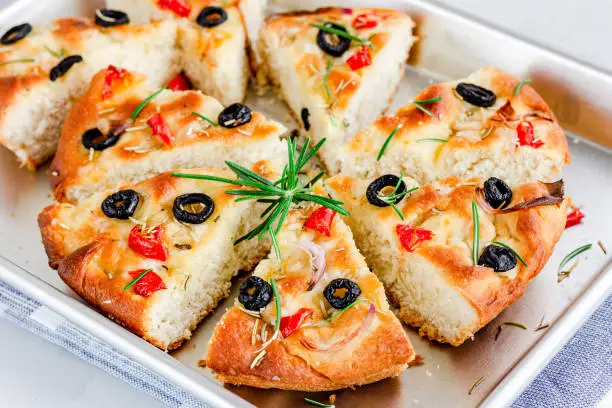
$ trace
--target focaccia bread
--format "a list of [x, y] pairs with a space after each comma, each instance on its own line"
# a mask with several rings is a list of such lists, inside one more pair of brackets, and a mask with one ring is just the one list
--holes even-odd
[[562, 181], [550, 184], [538, 183], [521, 184], [511, 188], [501, 180], [494, 178], [465, 180], [454, 177], [414, 190], [416, 182], [406, 179], [402, 185], [396, 175], [386, 175], [374, 180], [366, 180], [340, 175], [327, 180], [326, 184], [333, 198], [344, 201], [346, 209], [351, 213], [347, 220], [355, 236], [358, 247], [383, 283], [392, 302], [400, 307], [399, 316], [404, 322], [419, 328], [420, 334], [434, 340], [458, 346], [521, 296], [530, 280], [536, 276], [547, 262], [565, 226], [569, 198], [564, 200]]
[[[228, 294], [231, 279], [240, 269], [249, 270], [267, 253], [269, 246], [265, 241], [252, 240], [233, 246], [234, 241], [247, 232], [258, 222], [260, 209], [252, 201], [236, 203], [226, 192], [231, 186], [221, 183], [181, 178], [166, 173], [115, 192], [100, 193], [77, 205], [56, 203], [44, 209], [38, 219], [43, 242], [51, 266], [57, 269], [62, 280], [88, 302], [130, 330], [162, 349], [174, 349], [191, 336], [192, 329]], [[253, 169], [266, 177], [277, 168], [272, 163], [260, 162]], [[229, 172], [212, 169], [191, 169], [190, 174], [210, 174], [226, 178]]]
[[67, 18], [57, 20], [46, 26], [31, 27], [27, 24], [14, 27], [12, 36], [0, 46], [0, 142], [14, 153], [22, 164], [32, 169], [46, 161], [55, 151], [62, 122], [74, 98], [82, 94], [93, 74], [109, 64], [114, 64], [144, 73], [153, 86], [159, 86], [167, 81], [180, 70], [179, 57], [175, 45], [177, 38], [176, 24], [171, 21], [162, 21], [143, 26], [124, 24], [106, 27], [96, 24], [93, 19], [81, 18]]
[[[222, 382], [265, 388], [275, 388], [308, 391], [330, 390], [365, 384], [400, 374], [416, 356], [401, 324], [390, 310], [381, 283], [370, 271], [355, 245], [350, 230], [332, 210], [314, 204], [291, 210], [278, 236], [282, 262], [273, 254], [258, 265], [253, 275], [241, 284], [239, 300], [222, 318], [215, 329], [206, 355], [206, 364]], [[276, 331], [277, 316], [282, 316]], [[279, 293], [276, 297], [272, 284]]]
[[341, 148], [330, 168], [331, 172], [360, 177], [372, 177], [388, 173], [408, 175], [421, 183], [430, 183], [450, 176], [467, 177], [500, 177], [511, 185], [538, 180], [549, 181], [558, 176], [563, 166], [571, 161], [566, 136], [549, 107], [531, 86], [494, 67], [486, 67], [465, 79], [430, 86], [416, 97], [414, 101], [430, 101], [417, 106], [411, 103], [399, 109], [394, 116], [383, 116]]
[[[320, 157], [328, 167], [335, 163], [338, 149], [359, 130], [371, 124], [386, 108], [403, 75], [409, 50], [414, 40], [412, 34], [413, 22], [407, 14], [398, 11], [368, 8], [325, 8], [310, 12], [295, 12], [269, 16], [260, 34], [261, 47], [265, 69], [305, 131], [315, 142], [328, 138], [320, 153]], [[337, 36], [324, 30], [346, 31], [345, 36]]]
[[[110, 66], [95, 75], [87, 92], [75, 102], [64, 123], [60, 143], [51, 167], [50, 177], [56, 199], [60, 201], [77, 202], [99, 191], [114, 189], [127, 182], [133, 183], [162, 172], [180, 168], [209, 167], [224, 168], [226, 159], [249, 166], [260, 160], [285, 156], [285, 143], [278, 138], [286, 132], [285, 127], [240, 104], [234, 104], [225, 108], [215, 99], [193, 90], [181, 91], [164, 90], [159, 92], [149, 86], [145, 77], [137, 73]], [[144, 109], [137, 110], [145, 102]]]

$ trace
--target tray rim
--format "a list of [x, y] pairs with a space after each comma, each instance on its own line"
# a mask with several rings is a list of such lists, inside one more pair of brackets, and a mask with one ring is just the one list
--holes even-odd
[[[247, 407], [255, 406], [228, 390], [128, 331], [103, 315], [53, 286], [0, 254], [0, 278], [64, 317], [71, 322], [113, 346], [129, 357], [205, 402], [217, 407]], [[533, 380], [592, 314], [612, 292], [612, 259], [610, 259], [581, 291], [539, 340], [516, 362], [483, 399], [479, 406], [490, 408], [511, 405], [518, 396]], [[409, 5], [431, 12], [454, 18], [522, 44], [545, 54], [549, 57], [580, 70], [585, 70], [600, 81], [612, 84], [612, 72], [593, 65], [495, 26], [487, 22], [434, 0], [399, 0]], [[31, 0], [17, 0], [0, 12], [9, 14], [24, 7]], [[571, 135], [606, 153], [612, 153], [612, 149], [578, 135]]]

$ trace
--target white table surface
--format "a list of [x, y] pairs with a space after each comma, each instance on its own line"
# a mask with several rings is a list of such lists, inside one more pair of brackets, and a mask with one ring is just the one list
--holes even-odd
[[[5, 407], [36, 407], [91, 408], [117, 406], [135, 408], [145, 407], [150, 408], [161, 406], [158, 401], [123, 382], [88, 364], [66, 351], [0, 318], [0, 400]], [[612, 72], [612, 54], [609, 50], [608, 39], [612, 38], [612, 3], [605, 0], [439, 0], [443, 3], [519, 35], [608, 71]], [[0, 0], [0, 8], [9, 4], [13, 0]]]

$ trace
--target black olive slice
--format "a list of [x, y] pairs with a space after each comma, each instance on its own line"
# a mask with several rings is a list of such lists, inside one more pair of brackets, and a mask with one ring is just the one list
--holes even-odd
[[491, 91], [487, 89], [473, 84], [463, 83], [459, 83], [456, 88], [457, 93], [461, 96], [463, 100], [475, 106], [482, 107], [486, 108], [492, 106], [496, 101], [496, 95]]
[[356, 300], [361, 293], [361, 290], [358, 284], [348, 279], [340, 278], [331, 281], [324, 289], [324, 296], [330, 304], [333, 307], [337, 309], [344, 309]]
[[228, 17], [226, 11], [220, 7], [209, 6], [204, 8], [196, 18], [196, 23], [203, 27], [208, 28], [217, 26], [225, 22]]
[[62, 60], [54, 67], [50, 70], [50, 80], [54, 81], [66, 74], [70, 69], [74, 65], [78, 63], [82, 62], [83, 58], [79, 55], [73, 55], [66, 57]]
[[8, 45], [13, 44], [21, 40], [27, 36], [32, 30], [32, 26], [27, 23], [23, 23], [25, 24], [18, 25], [11, 28], [0, 38], [0, 43], [4, 45]]
[[478, 265], [488, 267], [494, 269], [495, 272], [505, 272], [511, 270], [516, 266], [517, 262], [516, 256], [514, 254], [510, 249], [497, 245], [492, 244], [486, 247], [480, 256], [478, 261]]
[[393, 200], [393, 204], [399, 203], [404, 197], [403, 193], [407, 192], [407, 187], [403, 180], [401, 182], [399, 177], [391, 174], [387, 174], [380, 177], [371, 182], [366, 191], [366, 199], [373, 205], [379, 207], [386, 207], [391, 205], [391, 203], [383, 200], [379, 194], [384, 188], [395, 188], [399, 181], [399, 185], [396, 194], [400, 195]]
[[96, 11], [94, 20], [96, 25], [103, 27], [109, 27], [122, 25], [129, 24], [130, 21], [128, 15], [124, 12], [117, 10], [103, 8]]
[[494, 177], [491, 177], [484, 182], [484, 189], [485, 199], [494, 209], [505, 208], [511, 202], [512, 198], [512, 191], [510, 187], [502, 180]]
[[[173, 205], [173, 212], [174, 216], [178, 221], [191, 224], [200, 224], [206, 221], [214, 211], [215, 206], [212, 198], [206, 194], [200, 193], [192, 193], [181, 195], [175, 198]], [[192, 212], [185, 209], [185, 206], [192, 204], [202, 204], [202, 209], [197, 212]]]
[[252, 311], [258, 311], [268, 305], [272, 299], [273, 295], [273, 290], [270, 284], [261, 278], [255, 276], [251, 276], [242, 283], [240, 287], [238, 300], [243, 305], [245, 309]]
[[110, 218], [115, 218], [123, 220], [127, 219], [133, 215], [139, 203], [139, 196], [137, 192], [128, 188], [127, 190], [121, 190], [106, 197], [102, 203], [101, 208], [105, 215]]
[[[317, 44], [321, 50], [330, 55], [336, 57], [340, 57], [350, 48], [351, 40], [347, 38], [319, 29], [317, 36]], [[323, 25], [342, 31], [347, 32], [347, 30], [344, 26], [331, 22], [327, 22]]]
[[235, 103], [225, 108], [219, 115], [218, 118], [218, 124], [226, 128], [233, 128], [238, 127], [249, 122], [252, 117], [252, 113], [251, 109], [244, 105], [239, 103]]
[[309, 131], [310, 127], [309, 119], [310, 115], [310, 113], [308, 109], [307, 108], [303, 108], [301, 111], [301, 118], [304, 126], [304, 130]]
[[86, 149], [93, 149], [97, 151], [101, 151], [113, 146], [117, 143], [120, 137], [128, 126], [127, 124], [122, 124], [112, 129], [106, 137], [98, 128], [91, 128], [82, 134], [82, 143]]

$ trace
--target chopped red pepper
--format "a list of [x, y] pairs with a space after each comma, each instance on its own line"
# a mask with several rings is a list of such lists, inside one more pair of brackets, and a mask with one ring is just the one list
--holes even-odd
[[169, 127], [160, 114], [156, 113], [147, 121], [147, 125], [151, 127], [154, 135], [159, 136], [162, 141], [167, 145], [172, 146], [174, 139], [171, 131]]
[[351, 8], [344, 8], [342, 9], [343, 13], [343, 14], [347, 15], [351, 15], [353, 13], [353, 9]]
[[534, 128], [531, 122], [523, 121], [517, 127], [517, 133], [520, 146], [529, 146], [534, 148], [538, 148], [545, 144], [539, 140], [536, 141], [534, 137]]
[[352, 55], [346, 61], [352, 70], [355, 71], [363, 67], [368, 66], [372, 64], [372, 60], [369, 48], [367, 46], [363, 46]]
[[112, 85], [114, 81], [123, 79], [126, 76], [127, 72], [125, 69], [117, 68], [113, 65], [109, 65], [106, 71], [104, 81], [103, 89], [101, 97], [103, 100], [111, 96], [113, 92]]
[[413, 252], [418, 244], [423, 241], [431, 240], [433, 236], [433, 232], [424, 228], [408, 225], [398, 224], [396, 228], [397, 233], [401, 244], [403, 248], [409, 252]]
[[186, 76], [182, 74], [178, 74], [171, 80], [169, 82], [167, 86], [170, 90], [175, 91], [182, 91], [192, 89], [192, 85], [189, 80]]
[[353, 28], [358, 29], [364, 29], [375, 28], [378, 24], [375, 14], [368, 13], [364, 13], [356, 16], [352, 23]]
[[143, 234], [141, 225], [136, 225], [130, 232], [128, 240], [128, 244], [130, 248], [139, 254], [147, 258], [154, 259], [162, 261], [166, 261], [168, 257], [168, 251], [163, 239], [164, 229], [162, 225], [155, 226], [151, 231]]
[[[165, 284], [159, 275], [152, 271], [149, 271], [137, 281], [134, 285], [134, 291], [139, 295], [146, 297], [150, 296], [154, 292], [165, 289], [167, 288]], [[144, 269], [129, 272], [130, 276], [131, 276], [135, 279], [146, 270]]]
[[566, 225], [565, 227], [566, 229], [581, 223], [585, 215], [582, 212], [579, 208], [574, 208], [567, 216]]
[[300, 308], [296, 313], [290, 316], [285, 316], [281, 318], [280, 327], [280, 331], [284, 339], [294, 332], [300, 328], [300, 327], [308, 317], [312, 315], [314, 311], [312, 309], [304, 308]]
[[316, 231], [328, 237], [331, 235], [331, 225], [336, 212], [326, 207], [322, 206], [313, 212], [305, 222], [304, 224], [304, 228], [311, 229]]
[[185, 0], [159, 0], [158, 4], [159, 8], [164, 9], [170, 10], [176, 14], [182, 17], [188, 17], [191, 11], [191, 7], [187, 4]]

